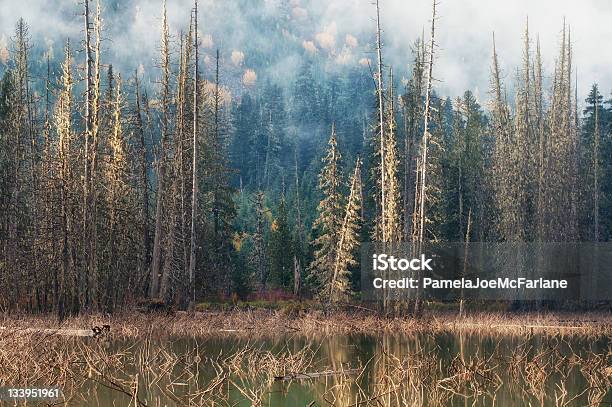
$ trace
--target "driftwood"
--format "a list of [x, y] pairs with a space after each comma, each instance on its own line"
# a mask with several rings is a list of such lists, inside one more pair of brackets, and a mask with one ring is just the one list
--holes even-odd
[[590, 327], [587, 325], [583, 326], [561, 325], [548, 325], [526, 324], [499, 324], [479, 323], [457, 322], [451, 323], [446, 323], [447, 326], [468, 327], [483, 328], [493, 328], [504, 329], [508, 328], [517, 329], [579, 329], [584, 329]]
[[509, 324], [494, 324], [490, 326], [493, 328], [513, 328], [536, 329], [584, 329], [588, 327], [582, 326], [558, 325], [531, 325]]
[[93, 330], [89, 329], [54, 329], [32, 328], [16, 328], [12, 329], [5, 327], [0, 327], [0, 330], [9, 331], [10, 329], [13, 333], [20, 334], [18, 333], [31, 334], [36, 334], [57, 335], [68, 336], [87, 337], [94, 336]]
[[275, 376], [274, 379], [276, 381], [285, 381], [296, 380], [311, 379], [330, 376], [342, 374], [356, 374], [361, 372], [361, 369], [348, 369], [344, 370], [334, 371], [331, 370], [318, 372], [308, 373], [295, 373], [283, 376]]
[[51, 328], [12, 328], [0, 326], [0, 331], [10, 331], [17, 334], [23, 333], [26, 334], [33, 334], [56, 335], [64, 336], [85, 337], [97, 337], [111, 330], [109, 325], [104, 325], [101, 327], [95, 326], [90, 329]]

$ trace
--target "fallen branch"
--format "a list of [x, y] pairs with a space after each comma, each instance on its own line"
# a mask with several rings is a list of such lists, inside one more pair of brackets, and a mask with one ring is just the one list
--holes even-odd
[[361, 372], [361, 369], [346, 369], [348, 370], [334, 371], [330, 370], [326, 371], [309, 373], [299, 373], [291, 374], [283, 376], [275, 376], [274, 379], [276, 381], [287, 381], [294, 380], [311, 379], [341, 374], [356, 374]]
[[[58, 328], [54, 329], [50, 328], [14, 328], [12, 332], [16, 333], [35, 334], [41, 334], [56, 335], [67, 336], [86, 337], [90, 337], [94, 336], [94, 331], [91, 329], [70, 329]], [[11, 331], [12, 328], [0, 327], [0, 330]]]

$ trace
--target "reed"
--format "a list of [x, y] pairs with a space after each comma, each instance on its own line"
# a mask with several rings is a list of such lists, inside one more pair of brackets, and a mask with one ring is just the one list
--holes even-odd
[[285, 313], [281, 310], [247, 310], [237, 309], [232, 311], [158, 313], [125, 312], [110, 316], [100, 315], [85, 315], [69, 318], [60, 323], [51, 315], [26, 315], [22, 316], [0, 315], [0, 334], [10, 332], [27, 334], [32, 328], [52, 330], [60, 329], [81, 331], [95, 326], [110, 325], [114, 333], [124, 337], [139, 338], [148, 336], [159, 337], [203, 337], [225, 333], [230, 333], [237, 336], [250, 337], [262, 334], [299, 332], [304, 334], [315, 333], [381, 333], [394, 332], [407, 334], [433, 332], [498, 332], [503, 334], [524, 336], [533, 333], [550, 333], [573, 336], [577, 335], [612, 336], [612, 313], [600, 313], [575, 314], [571, 313], [534, 313], [516, 314], [485, 312], [460, 318], [453, 312], [432, 312], [422, 318], [385, 318], [373, 313], [361, 311], [339, 311], [329, 314], [316, 311], [301, 313], [297, 315]]
[[[233, 405], [240, 399], [254, 406], [266, 405], [296, 388], [311, 397], [313, 405], [358, 406], [379, 405], [398, 406], [499, 405], [498, 399], [504, 392], [521, 395], [526, 404], [563, 406], [602, 405], [612, 397], [612, 352], [606, 319], [576, 319], [551, 315], [520, 317], [522, 323], [561, 323], [566, 321], [584, 328], [569, 330], [496, 329], [490, 327], [503, 321], [503, 317], [491, 316], [478, 329], [441, 316], [425, 324], [415, 320], [377, 319], [383, 324], [375, 329], [373, 316], [344, 314], [327, 317], [325, 327], [317, 314], [288, 319], [276, 313], [265, 314], [262, 328], [247, 321], [262, 316], [249, 312], [234, 314], [194, 315], [84, 316], [66, 321], [59, 329], [84, 329], [88, 326], [110, 324], [112, 330], [101, 337], [63, 336], [25, 327], [59, 328], [50, 321], [39, 317], [14, 319], [4, 316], [1, 325], [13, 328], [0, 330], [0, 385], [59, 386], [65, 391], [60, 402], [69, 405], [85, 404], [95, 399], [100, 404], [113, 400], [116, 404], [133, 406], [156, 405]], [[351, 357], [352, 341], [346, 336], [356, 334], [376, 341], [367, 360]], [[567, 384], [584, 383], [578, 391]], [[401, 327], [420, 326], [412, 332]], [[319, 330], [313, 326], [319, 320]], [[514, 324], [519, 318], [510, 318]]]

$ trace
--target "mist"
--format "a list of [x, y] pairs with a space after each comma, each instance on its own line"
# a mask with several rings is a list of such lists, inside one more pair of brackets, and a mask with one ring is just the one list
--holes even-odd
[[[598, 83], [605, 95], [612, 89], [612, 48], [601, 45], [608, 37], [608, 22], [612, 20], [612, 3], [593, 0], [579, 2], [564, 0], [554, 2], [521, 0], [515, 1], [445, 0], [438, 5], [436, 65], [434, 71], [436, 90], [440, 95], [454, 97], [469, 89], [481, 100], [488, 100], [488, 93], [493, 31], [506, 85], [511, 89], [515, 70], [522, 58], [522, 37], [528, 15], [532, 49], [535, 49], [536, 37], [540, 39], [546, 75], [552, 75], [564, 18], [571, 30], [579, 93], [584, 95], [592, 83]], [[212, 71], [215, 50], [221, 49], [224, 80], [241, 88], [253, 86], [265, 78], [282, 82], [291, 81], [304, 58], [315, 58], [323, 62], [329, 70], [340, 72], [347, 69], [368, 69], [366, 61], [373, 58], [374, 22], [374, 7], [369, 0], [261, 0], [254, 6], [252, 1], [238, 0], [224, 1], [204, 0], [199, 3], [204, 70]], [[106, 63], [112, 63], [126, 74], [137, 69], [153, 83], [158, 74], [156, 70], [160, 33], [162, 2], [158, 0], [102, 1], [103, 9]], [[22, 16], [29, 25], [35, 51], [32, 57], [42, 59], [45, 52], [59, 59], [64, 41], [69, 37], [76, 48], [80, 48], [83, 22], [80, 2], [73, 0], [44, 1], [34, 0], [23, 2], [2, 0], [0, 8], [0, 48], [9, 46], [16, 21]], [[385, 64], [393, 66], [399, 78], [408, 76], [413, 57], [411, 47], [422, 33], [429, 37], [431, 1], [380, 0]], [[181, 34], [188, 29], [192, 0], [169, 0], [167, 4], [171, 32], [176, 48]]]

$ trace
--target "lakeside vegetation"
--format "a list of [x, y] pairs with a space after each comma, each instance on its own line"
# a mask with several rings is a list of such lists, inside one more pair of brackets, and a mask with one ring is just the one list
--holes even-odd
[[[402, 406], [501, 405], [600, 406], [612, 400], [611, 348], [612, 320], [609, 314], [511, 314], [474, 313], [472, 317], [458, 318], [456, 313], [431, 313], [427, 321], [402, 318], [382, 319], [373, 313], [339, 312], [328, 314], [321, 312], [297, 312], [257, 310], [168, 315], [128, 313], [110, 316], [94, 315], [68, 318], [59, 326], [43, 316], [0, 317], [0, 382], [59, 386], [64, 396], [58, 401], [71, 405], [159, 405], [253, 406], [276, 405], [344, 406]], [[86, 326], [102, 326], [108, 323], [112, 328], [102, 335], [86, 338], [54, 334], [53, 330], [31, 331], [32, 325], [67, 331]]]
[[417, 319], [406, 317], [384, 318], [378, 315], [377, 310], [348, 306], [332, 311], [325, 307], [295, 302], [273, 302], [275, 303], [230, 305], [226, 304], [202, 304], [197, 312], [122, 312], [112, 315], [95, 314], [72, 317], [61, 321], [44, 315], [0, 316], [0, 325], [5, 335], [11, 335], [28, 328], [53, 330], [70, 329], [87, 329], [109, 325], [113, 336], [126, 338], [141, 339], [151, 336], [158, 338], [187, 337], [203, 337], [225, 332], [236, 335], [267, 336], [295, 332], [306, 334], [319, 333], [385, 333], [436, 332], [481, 331], [485, 333], [505, 333], [523, 335], [537, 331], [549, 333], [610, 336], [612, 332], [612, 316], [607, 312], [517, 312], [481, 311], [474, 307], [468, 316], [459, 316], [455, 307], [432, 309], [426, 306], [425, 317]]

